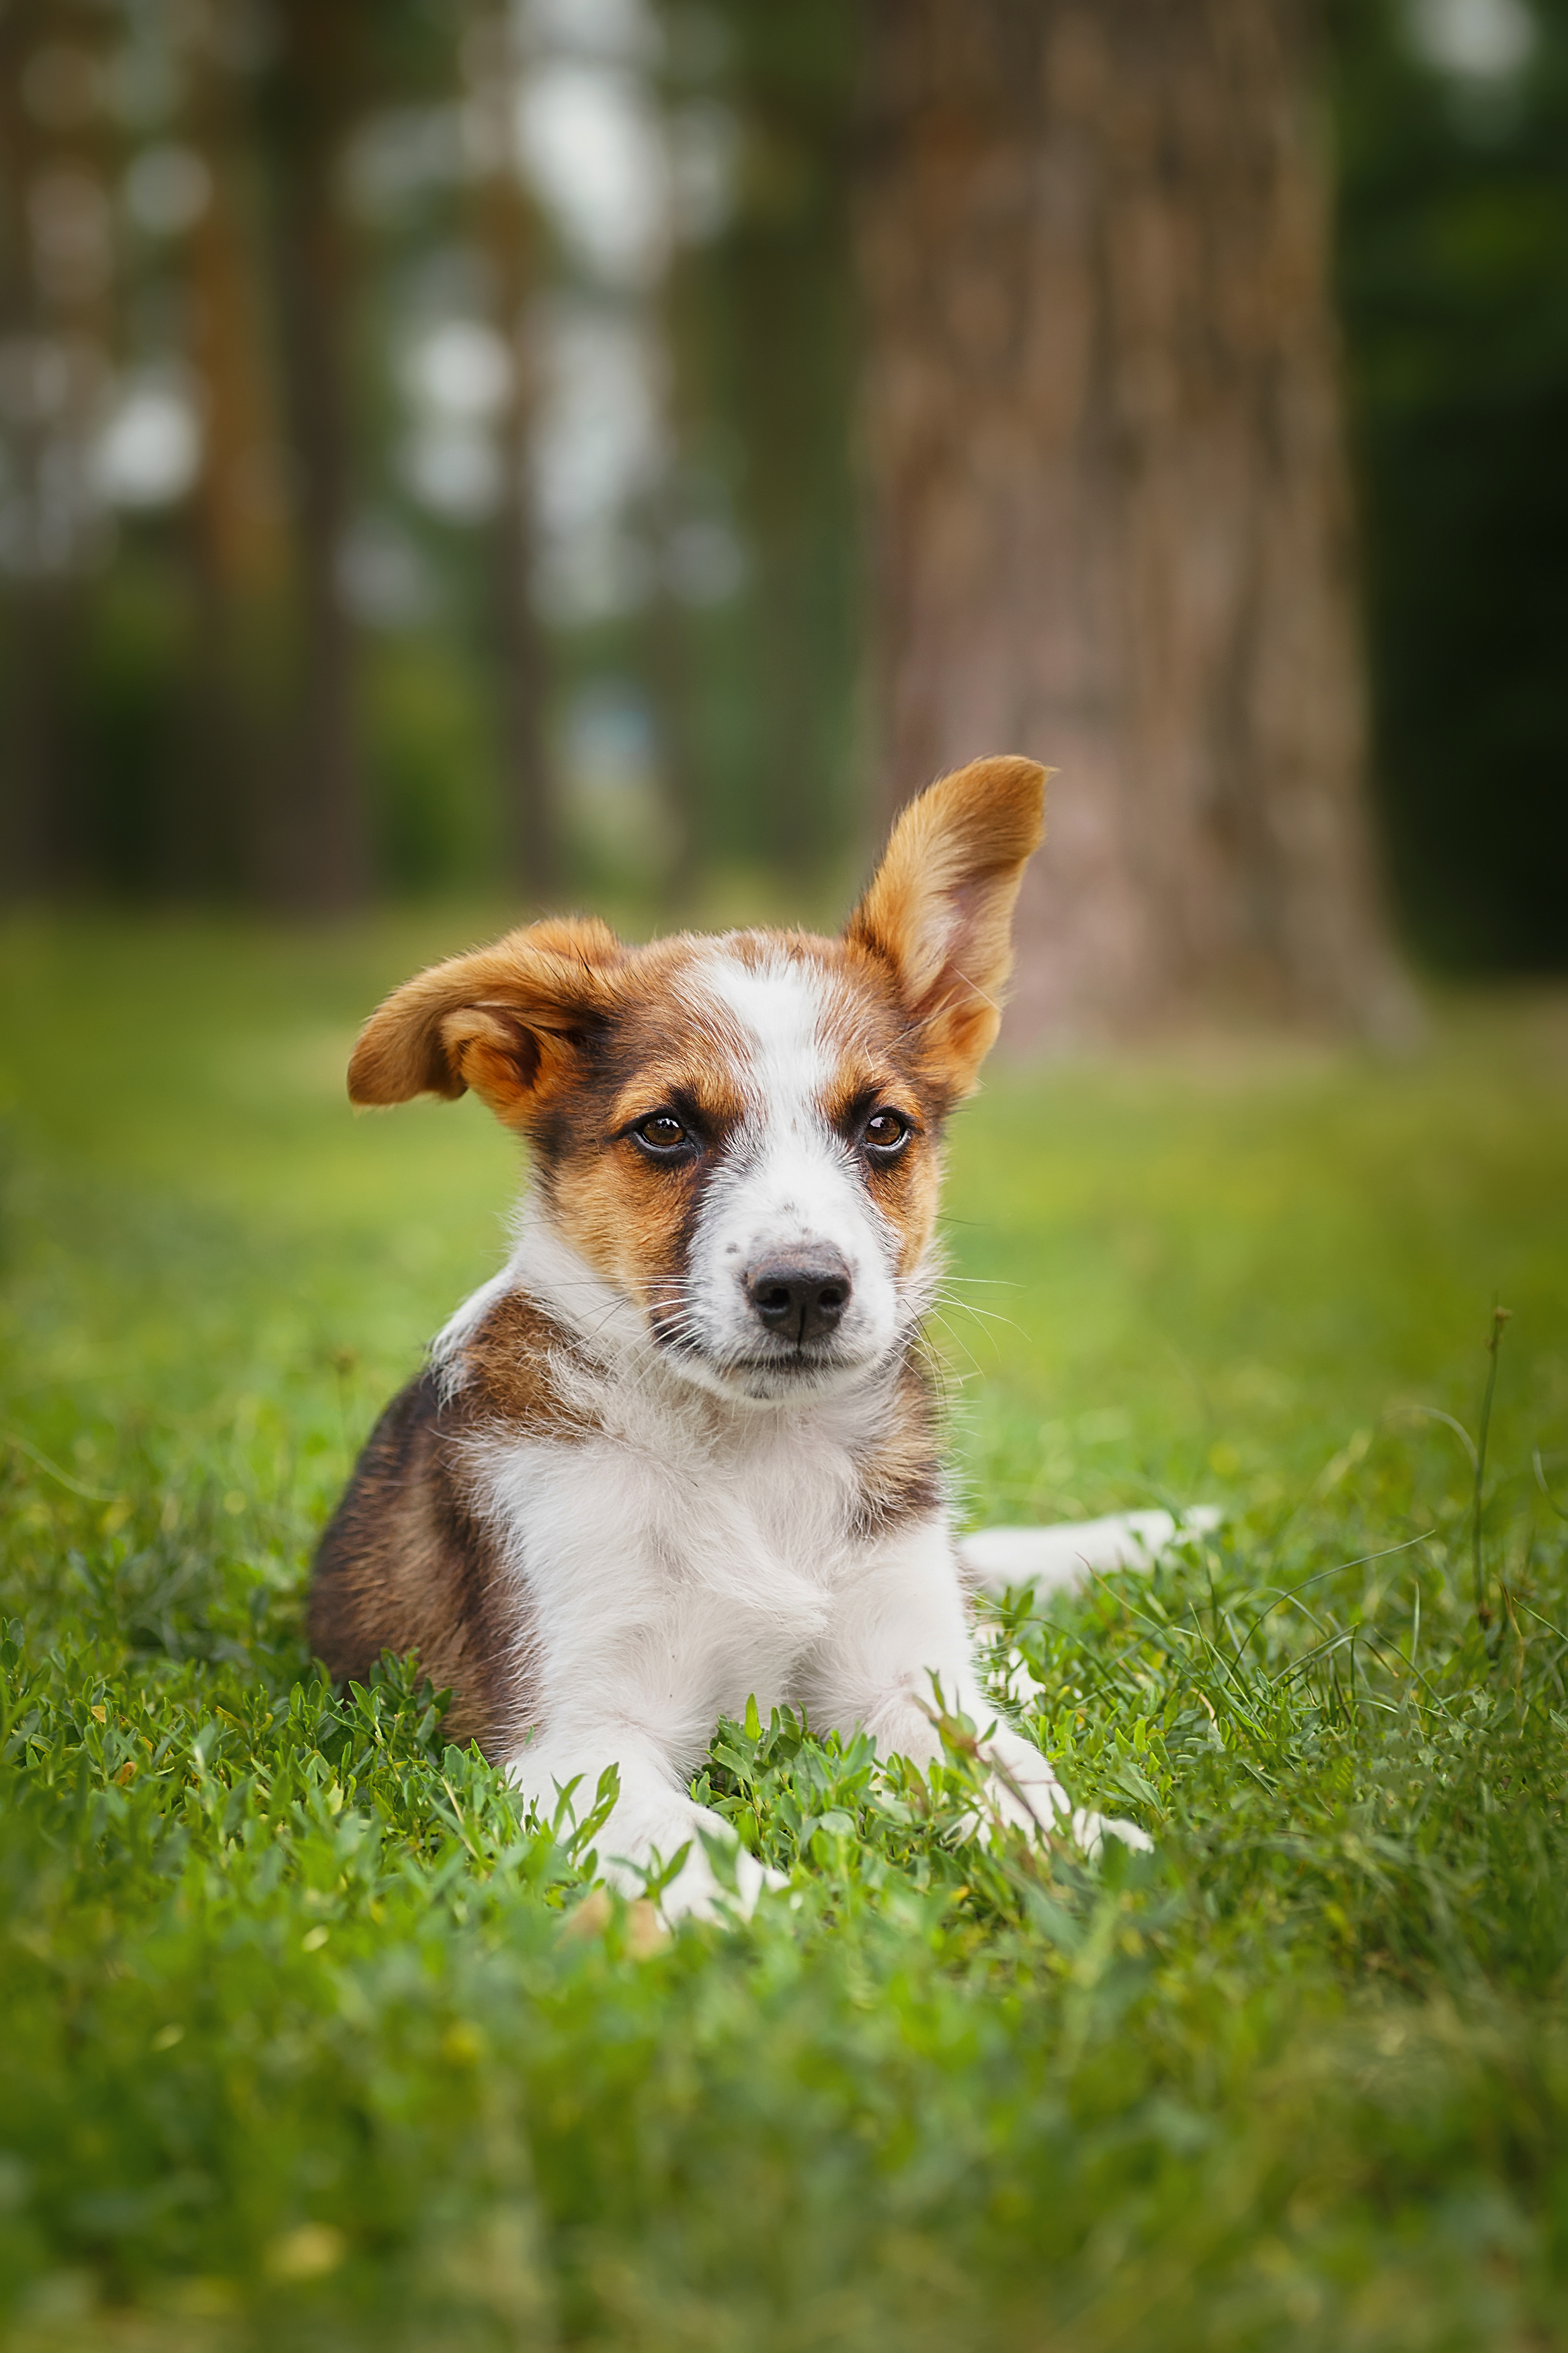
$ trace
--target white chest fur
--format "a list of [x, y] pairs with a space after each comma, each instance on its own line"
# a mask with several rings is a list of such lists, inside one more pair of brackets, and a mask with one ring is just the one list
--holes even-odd
[[598, 1434], [561, 1444], [489, 1438], [475, 1466], [487, 1515], [516, 1588], [529, 1672], [546, 1732], [590, 1690], [613, 1689], [673, 1758], [696, 1761], [719, 1715], [801, 1699], [806, 1664], [853, 1601], [875, 1549], [852, 1531], [860, 1490], [856, 1455], [874, 1434], [880, 1399], [867, 1399], [847, 1413], [844, 1402], [788, 1415], [742, 1407], [727, 1413], [710, 1400], [645, 1378], [633, 1395], [623, 1383], [595, 1385]]

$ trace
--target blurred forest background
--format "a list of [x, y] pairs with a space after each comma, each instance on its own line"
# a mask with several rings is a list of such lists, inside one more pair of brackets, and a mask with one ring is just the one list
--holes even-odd
[[1568, 966], [1568, 0], [4, 0], [0, 44], [0, 888], [12, 902], [216, 903], [321, 916], [417, 894], [515, 907], [593, 898], [636, 923], [739, 909], [828, 910], [900, 798], [958, 758], [1015, 747], [1059, 763], [1050, 868], [1030, 906], [1017, 1021], [1026, 1036], [1092, 1035], [1194, 1005], [1255, 1004], [1376, 1029], [1401, 1019], [1401, 956], [1446, 972], [1549, 973]]

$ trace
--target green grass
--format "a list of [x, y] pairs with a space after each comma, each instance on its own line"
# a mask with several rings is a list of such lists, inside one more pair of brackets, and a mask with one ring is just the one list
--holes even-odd
[[[971, 1776], [962, 1729], [929, 1786], [784, 1723], [722, 1727], [707, 1770], [713, 1796], [794, 1882], [743, 1929], [694, 1926], [651, 1947], [643, 1913], [584, 1898], [584, 1850], [526, 1820], [482, 1760], [446, 1748], [430, 1697], [403, 1674], [339, 1699], [310, 1670], [300, 1631], [308, 1549], [372, 1415], [454, 1301], [497, 1261], [512, 1153], [472, 1103], [353, 1122], [339, 1090], [353, 1021], [418, 956], [466, 935], [431, 920], [345, 938], [103, 926], [18, 930], [0, 940], [0, 1103], [5, 1135], [0, 1774], [0, 2337], [26, 2353], [252, 2348], [1535, 2348], [1568, 2337], [1568, 1020], [1549, 1003], [1449, 1007], [1405, 1063], [1235, 1049], [997, 1078], [956, 1130], [949, 1199], [957, 1299], [943, 1333], [966, 1510], [976, 1519], [1048, 1517], [1166, 1498], [1226, 1502], [1223, 1539], [1011, 1627], [1047, 1693], [1041, 1729], [1076, 1797], [1143, 1820], [1158, 1851], [1088, 1873], [1070, 1856], [956, 1840]], [[1474, 1442], [1495, 1299], [1510, 1308], [1490, 1424], [1476, 1590]]]

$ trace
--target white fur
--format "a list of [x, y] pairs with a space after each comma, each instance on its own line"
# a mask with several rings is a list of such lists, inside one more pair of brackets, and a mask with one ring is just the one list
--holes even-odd
[[[620, 1799], [598, 1842], [607, 1877], [634, 1891], [651, 1861], [691, 1850], [661, 1902], [667, 1916], [715, 1908], [726, 1899], [702, 1838], [734, 1848], [733, 1833], [687, 1793], [719, 1715], [784, 1704], [805, 1707], [815, 1728], [868, 1729], [882, 1750], [928, 1764], [941, 1750], [929, 1709], [933, 1674], [946, 1700], [985, 1731], [995, 1720], [973, 1658], [952, 1539], [942, 1513], [876, 1540], [854, 1535], [858, 1458], [877, 1444], [895, 1409], [896, 1351], [845, 1394], [783, 1399], [763, 1411], [743, 1396], [718, 1397], [697, 1387], [647, 1344], [637, 1309], [592, 1273], [536, 1208], [524, 1216], [511, 1265], [483, 1294], [487, 1306], [509, 1285], [527, 1290], [577, 1337], [584, 1359], [552, 1368], [570, 1405], [598, 1434], [569, 1444], [490, 1436], [473, 1446], [479, 1493], [531, 1630], [527, 1680], [542, 1699], [537, 1729], [506, 1762], [512, 1778], [547, 1816], [571, 1783], [576, 1817], [591, 1809], [603, 1769], [618, 1768]], [[988, 1734], [1000, 1812], [1027, 1826], [1070, 1810], [1045, 1757], [1016, 1732], [999, 1725]], [[765, 1877], [751, 1857], [734, 1855], [741, 1902], [752, 1903]], [[1074, 1814], [1077, 1834], [1092, 1845], [1103, 1826]], [[468, 1332], [482, 1308], [447, 1327]], [[1142, 1834], [1117, 1824], [1118, 1835], [1143, 1844]]]
[[1210, 1534], [1224, 1517], [1218, 1506], [1201, 1505], [1189, 1508], [1178, 1518], [1160, 1508], [1110, 1514], [1094, 1520], [1038, 1527], [1004, 1526], [975, 1531], [960, 1539], [958, 1550], [972, 1581], [997, 1596], [1013, 1588], [1030, 1586], [1039, 1594], [1082, 1586], [1094, 1573], [1123, 1568], [1151, 1570], [1175, 1541]]

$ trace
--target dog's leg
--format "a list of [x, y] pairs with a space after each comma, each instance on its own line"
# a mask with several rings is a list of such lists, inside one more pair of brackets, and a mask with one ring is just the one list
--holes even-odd
[[[544, 1735], [516, 1750], [507, 1760], [508, 1775], [548, 1821], [563, 1791], [575, 1781], [568, 1804], [573, 1821], [584, 1820], [594, 1808], [601, 1775], [612, 1764], [617, 1770], [620, 1796], [595, 1841], [602, 1878], [630, 1896], [642, 1893], [645, 1872], [658, 1860], [668, 1864], [683, 1846], [689, 1849], [682, 1867], [658, 1897], [659, 1911], [670, 1924], [685, 1915], [715, 1915], [730, 1905], [749, 1915], [763, 1887], [785, 1883], [750, 1855], [722, 1817], [691, 1800], [676, 1765], [654, 1738], [628, 1725], [584, 1722]], [[714, 1868], [703, 1838], [732, 1853], [735, 1891], [732, 1894]]]
[[976, 1665], [951, 1538], [944, 1522], [932, 1520], [885, 1541], [845, 1597], [831, 1636], [812, 1657], [805, 1693], [810, 1720], [847, 1732], [858, 1725], [873, 1736], [882, 1755], [901, 1755], [923, 1768], [942, 1755], [942, 1739], [935, 1718], [933, 1677], [946, 1710], [967, 1716], [982, 1736], [982, 1754], [992, 1767], [990, 1796], [997, 1817], [1036, 1835], [1058, 1828], [1092, 1853], [1108, 1833], [1139, 1849], [1152, 1842], [1136, 1826], [1073, 1808], [1047, 1758], [1016, 1729], [998, 1719]]

